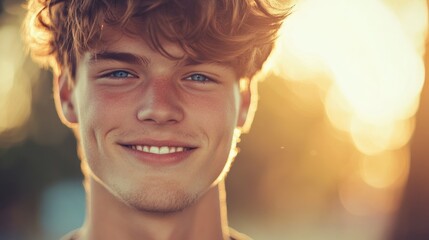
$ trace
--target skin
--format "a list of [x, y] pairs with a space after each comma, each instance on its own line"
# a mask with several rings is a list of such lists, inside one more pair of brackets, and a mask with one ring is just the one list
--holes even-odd
[[[69, 79], [64, 75], [58, 76], [57, 89], [57, 106], [61, 112], [64, 122], [79, 133], [84, 162], [89, 170], [87, 174], [88, 211], [84, 226], [80, 230], [79, 239], [103, 240], [120, 239], [230, 239], [227, 223], [223, 180], [232, 162], [235, 142], [234, 132], [245, 123], [250, 103], [250, 88], [240, 89], [240, 82], [233, 68], [224, 65], [208, 63], [198, 64], [188, 62], [182, 49], [173, 43], [164, 42], [163, 46], [171, 54], [183, 60], [170, 59], [151, 49], [142, 37], [124, 35], [114, 29], [106, 29], [104, 48], [85, 54], [78, 62], [76, 78], [71, 87], [67, 83]], [[136, 145], [182, 147], [188, 150], [163, 155], [138, 151], [132, 147]]]

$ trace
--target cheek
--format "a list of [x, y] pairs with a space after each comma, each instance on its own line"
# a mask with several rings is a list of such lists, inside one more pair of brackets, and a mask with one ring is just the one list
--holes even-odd
[[234, 129], [237, 125], [238, 114], [239, 110], [239, 103], [240, 99], [239, 92], [234, 89], [227, 94], [223, 95], [218, 99], [217, 104], [214, 104], [212, 110], [213, 111], [209, 119], [214, 122], [219, 128], [224, 130], [228, 132], [223, 132], [223, 134], [229, 135]]
[[129, 106], [129, 104], [123, 104], [123, 100], [116, 95], [107, 93], [99, 90], [88, 90], [86, 94], [82, 96], [81, 104], [79, 104], [79, 115], [81, 127], [87, 127], [96, 129], [99, 128], [107, 127], [106, 125], [112, 124], [122, 118], [121, 116], [125, 115], [126, 110], [125, 106]]
[[80, 101], [78, 105], [78, 111], [79, 125], [82, 145], [85, 150], [88, 161], [99, 158], [98, 154], [101, 154], [106, 151], [100, 151], [101, 147], [100, 142], [109, 131], [120, 126], [121, 118], [123, 121], [126, 110], [123, 106], [129, 106], [129, 104], [123, 104], [120, 99], [111, 95], [104, 93], [101, 91], [93, 90], [89, 89], [88, 91], [82, 93], [79, 97]]
[[237, 126], [238, 112], [238, 98], [233, 92], [229, 95], [226, 95], [214, 104], [208, 105], [211, 111], [206, 115], [206, 119], [204, 124], [206, 128], [205, 129], [208, 139], [209, 147], [210, 150], [207, 152], [209, 161], [205, 162], [205, 167], [206, 171], [201, 172], [210, 177], [209, 181], [213, 184], [217, 183], [219, 179], [222, 179], [229, 169], [232, 158], [231, 157], [234, 130]]
[[113, 141], [109, 137], [111, 132], [116, 129], [129, 125], [130, 114], [132, 105], [124, 97], [120, 98], [116, 95], [106, 93], [101, 91], [93, 90], [88, 94], [82, 95], [81, 101], [79, 105], [79, 123], [81, 139], [80, 143], [83, 151], [84, 157], [93, 176], [103, 181], [107, 181], [112, 174], [112, 169], [116, 169], [116, 163], [110, 159], [113, 150], [107, 146], [112, 146]]
[[219, 149], [218, 153], [223, 155], [228, 154], [231, 146], [231, 142], [234, 130], [237, 125], [239, 110], [239, 103], [240, 97], [238, 89], [236, 91], [232, 90], [223, 92], [222, 94], [218, 94], [214, 96], [203, 98], [198, 101], [194, 101], [193, 107], [191, 105], [192, 113], [195, 115], [189, 117], [193, 122], [193, 126], [198, 126], [206, 135], [209, 144], [215, 149]]
[[228, 95], [224, 94], [225, 95], [218, 96], [211, 98], [206, 98], [198, 101], [194, 101], [191, 107], [193, 115], [198, 115], [198, 117], [188, 116], [193, 121], [198, 121], [194, 123], [206, 129], [206, 131], [212, 132], [220, 134], [227, 134], [235, 128], [237, 121], [238, 109], [234, 100], [233, 94]]

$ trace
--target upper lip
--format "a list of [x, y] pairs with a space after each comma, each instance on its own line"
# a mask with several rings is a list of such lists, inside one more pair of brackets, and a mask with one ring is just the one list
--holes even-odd
[[144, 139], [146, 140], [141, 140], [121, 141], [117, 143], [124, 146], [142, 145], [140, 146], [155, 146], [162, 147], [160, 146], [177, 147], [195, 148], [199, 147], [197, 145], [190, 143], [181, 141], [173, 140], [158, 140], [150, 139]]

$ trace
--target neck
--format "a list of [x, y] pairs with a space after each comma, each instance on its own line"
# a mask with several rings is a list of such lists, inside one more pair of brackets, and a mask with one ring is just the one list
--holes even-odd
[[88, 209], [85, 223], [80, 232], [79, 240], [90, 240], [137, 239], [170, 240], [170, 239], [181, 240], [205, 239], [212, 240], [229, 239], [229, 233], [226, 213], [225, 190], [223, 181], [211, 188], [193, 205], [182, 211], [173, 213], [163, 214], [150, 213], [140, 211], [126, 205], [118, 199], [103, 186], [90, 177], [88, 192]]

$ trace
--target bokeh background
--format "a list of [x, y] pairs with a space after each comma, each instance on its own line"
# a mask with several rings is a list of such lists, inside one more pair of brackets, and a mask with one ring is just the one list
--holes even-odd
[[[239, 154], [227, 179], [228, 205], [230, 222], [233, 227], [257, 239], [266, 240], [298, 239], [307, 240], [343, 239], [348, 240], [408, 240], [429, 239], [429, 144], [429, 90], [425, 82], [425, 63], [428, 70], [427, 40], [428, 24], [428, 2], [423, 0], [299, 0], [286, 2], [294, 7], [293, 14], [286, 20], [271, 58], [259, 75], [259, 105], [251, 131], [241, 137]], [[0, 240], [55, 239], [83, 223], [85, 205], [84, 194], [75, 140], [71, 132], [59, 122], [53, 103], [51, 72], [39, 68], [25, 55], [20, 33], [20, 25], [25, 12], [22, 6], [23, 1], [0, 0]]]

